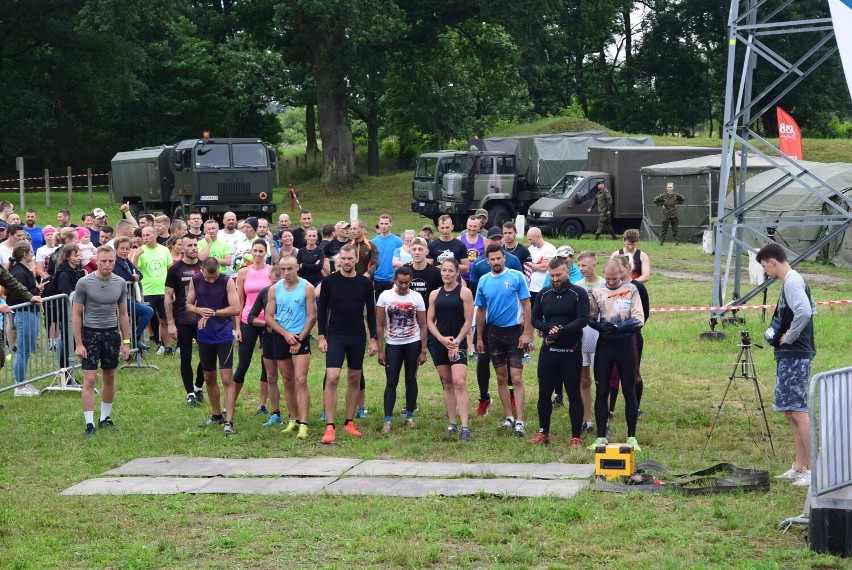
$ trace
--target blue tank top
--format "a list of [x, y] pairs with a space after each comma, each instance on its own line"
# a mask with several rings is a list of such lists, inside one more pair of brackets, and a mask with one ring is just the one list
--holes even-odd
[[285, 287], [285, 283], [282, 278], [275, 286], [276, 313], [275, 318], [279, 325], [287, 331], [294, 334], [300, 334], [308, 318], [306, 302], [306, 289], [307, 281], [300, 278], [298, 283], [292, 291], [288, 291]]
[[[193, 285], [196, 296], [196, 306], [200, 308], [208, 308], [218, 310], [228, 308], [227, 283], [229, 279], [225, 274], [219, 274], [213, 283], [206, 281], [202, 273], [197, 273], [192, 277]], [[232, 317], [217, 317], [209, 318], [204, 328], [197, 331], [197, 341], [212, 344], [219, 343], [230, 343], [233, 339]]]

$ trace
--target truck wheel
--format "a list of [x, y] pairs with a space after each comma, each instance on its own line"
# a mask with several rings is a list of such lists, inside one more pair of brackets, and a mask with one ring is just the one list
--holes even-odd
[[559, 232], [563, 236], [571, 238], [578, 238], [582, 237], [583, 231], [583, 226], [579, 221], [575, 220], [567, 220], [560, 225]]
[[509, 221], [514, 221], [511, 211], [504, 205], [499, 204], [488, 207], [489, 219], [488, 223], [490, 227], [502, 227], [502, 224]]
[[182, 205], [177, 205], [173, 211], [172, 220], [181, 219], [179, 220], [184, 220], [185, 216], [184, 209]]

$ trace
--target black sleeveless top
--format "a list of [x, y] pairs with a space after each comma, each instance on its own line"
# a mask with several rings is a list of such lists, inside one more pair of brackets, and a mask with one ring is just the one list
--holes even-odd
[[[641, 251], [637, 248], [633, 255], [633, 262], [631, 271], [631, 275], [633, 279], [637, 279], [642, 273]], [[619, 254], [623, 255], [625, 253], [623, 248], [619, 249]]]
[[[443, 286], [437, 290], [437, 295], [434, 302], [434, 306], [437, 328], [442, 335], [455, 338], [461, 330], [464, 323], [464, 305], [460, 297], [461, 286], [457, 285], [452, 291], [447, 291]], [[466, 339], [461, 339], [460, 348], [467, 349]]]

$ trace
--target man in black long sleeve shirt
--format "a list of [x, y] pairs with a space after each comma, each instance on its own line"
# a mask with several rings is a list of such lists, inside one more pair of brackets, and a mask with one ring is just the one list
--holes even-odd
[[[361, 436], [352, 419], [355, 413], [359, 392], [364, 353], [367, 343], [363, 322], [365, 317], [369, 331], [369, 356], [374, 356], [378, 350], [375, 308], [372, 280], [356, 272], [357, 251], [351, 243], [340, 248], [337, 264], [339, 270], [324, 279], [320, 290], [318, 314], [318, 343], [320, 351], [326, 353], [326, 385], [324, 391], [324, 403], [327, 421], [327, 426], [322, 441], [327, 444], [333, 443], [335, 439], [335, 418], [337, 403], [337, 390], [344, 359], [348, 366], [344, 431], [355, 437]], [[366, 306], [366, 318], [364, 312]]]
[[540, 423], [539, 433], [530, 443], [547, 445], [550, 441], [549, 431], [552, 408], [551, 396], [557, 383], [563, 383], [568, 400], [572, 434], [571, 447], [579, 449], [582, 445], [580, 438], [583, 416], [583, 407], [580, 390], [580, 381], [582, 366], [582, 343], [583, 329], [589, 322], [590, 302], [585, 288], [570, 284], [568, 268], [562, 258], [554, 257], [549, 263], [548, 269], [551, 280], [551, 286], [543, 288], [536, 297], [531, 319], [533, 327], [541, 331], [544, 337], [538, 363], [539, 396], [537, 406]]

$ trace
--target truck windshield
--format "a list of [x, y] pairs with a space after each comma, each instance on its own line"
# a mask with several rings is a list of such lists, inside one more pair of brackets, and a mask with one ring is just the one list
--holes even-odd
[[415, 170], [414, 178], [418, 180], [426, 180], [430, 181], [433, 180], [433, 173], [435, 173], [436, 165], [440, 159], [436, 158], [423, 157], [418, 159]]
[[229, 145], [225, 144], [207, 143], [206, 144], [197, 146], [195, 150], [195, 161], [196, 167], [221, 168], [230, 168]]
[[477, 157], [466, 156], [456, 160], [452, 166], [452, 171], [460, 173], [465, 174], [471, 173], [473, 168], [477, 165]]
[[263, 144], [257, 143], [236, 143], [232, 145], [233, 159], [233, 163], [234, 167], [268, 167], [268, 157], [266, 148]]
[[552, 198], [563, 199], [569, 197], [577, 184], [584, 180], [585, 177], [573, 175], [566, 175], [563, 180], [553, 186], [546, 196], [547, 197]]

